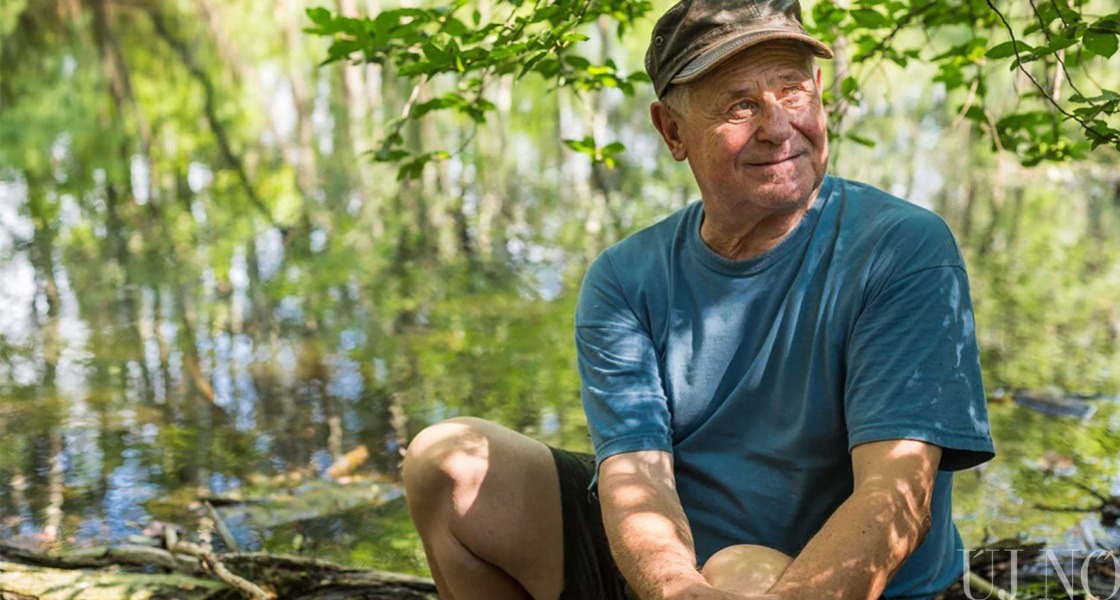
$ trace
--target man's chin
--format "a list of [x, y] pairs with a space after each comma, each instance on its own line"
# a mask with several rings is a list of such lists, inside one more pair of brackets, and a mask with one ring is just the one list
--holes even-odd
[[759, 189], [751, 199], [752, 203], [760, 207], [777, 211], [801, 209], [808, 203], [812, 196], [813, 189], [809, 186], [799, 185], [778, 185], [773, 187], [767, 186]]

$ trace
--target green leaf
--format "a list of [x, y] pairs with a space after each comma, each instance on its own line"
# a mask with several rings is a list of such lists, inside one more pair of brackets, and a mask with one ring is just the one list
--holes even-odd
[[594, 138], [589, 135], [581, 140], [569, 139], [563, 140], [563, 143], [571, 149], [579, 153], [590, 156], [594, 156], [596, 153], [596, 148]]
[[960, 67], [952, 63], [942, 63], [938, 73], [932, 80], [944, 83], [947, 89], [951, 90], [961, 87], [964, 81], [964, 77]]
[[972, 104], [965, 113], [965, 117], [972, 121], [981, 122], [985, 122], [987, 118], [982, 108]]
[[400, 13], [397, 11], [383, 11], [374, 18], [371, 32], [374, 37], [380, 37], [388, 35], [393, 29], [399, 26], [400, 22]]
[[1110, 32], [1120, 35], [1120, 14], [1113, 14], [1100, 19], [1092, 24], [1088, 29], [1097, 31]]
[[449, 16], [444, 18], [441, 31], [455, 37], [461, 37], [470, 32], [470, 29], [460, 20], [454, 17]]
[[418, 119], [433, 111], [451, 108], [455, 108], [461, 112], [465, 112], [469, 103], [462, 97], [453, 93], [447, 93], [442, 96], [428, 100], [414, 106], [410, 114], [411, 118]]
[[359, 36], [364, 33], [367, 21], [362, 19], [341, 16], [335, 19], [333, 28], [338, 32], [353, 36]]
[[326, 27], [331, 23], [332, 19], [331, 13], [328, 9], [320, 7], [315, 8], [310, 8], [305, 11], [310, 20], [321, 27]]
[[604, 156], [615, 156], [625, 151], [626, 149], [625, 145], [619, 141], [615, 141], [602, 148], [600, 153]]
[[1041, 30], [1044, 23], [1048, 30], [1051, 23], [1059, 17], [1057, 10], [1054, 3], [1046, 2], [1040, 2], [1036, 4], [1037, 17], [1042, 23], [1035, 22], [1024, 31], [1025, 34]]
[[1047, 45], [1036, 48], [1034, 53], [1040, 56], [1051, 54], [1074, 45], [1079, 41], [1074, 37], [1059, 36], [1057, 35], [1052, 37], [1051, 41]]
[[1107, 58], [1112, 57], [1117, 51], [1119, 45], [1117, 35], [1113, 33], [1095, 30], [1091, 29], [1084, 34], [1083, 41], [1084, 47], [1091, 52], [1100, 56]]
[[984, 54], [989, 58], [998, 59], [1007, 58], [1015, 55], [1017, 45], [1019, 53], [1025, 53], [1033, 51], [1033, 48], [1024, 42], [1020, 41], [1006, 41], [991, 48]]
[[493, 51], [489, 53], [489, 57], [495, 61], [505, 60], [506, 59], [515, 56], [520, 56], [526, 49], [525, 43], [516, 43], [514, 44], [509, 44], [497, 47]]
[[1096, 96], [1087, 98], [1079, 94], [1074, 94], [1069, 97], [1070, 102], [1081, 103], [1098, 104], [1103, 103], [1107, 104], [1114, 103], [1120, 104], [1120, 93], [1106, 89], [1102, 89], [1100, 94]]
[[845, 137], [859, 144], [869, 147], [873, 147], [877, 144], [873, 140], [853, 133], [847, 133]]
[[328, 52], [332, 59], [341, 59], [349, 56], [350, 54], [361, 51], [362, 45], [360, 41], [340, 38], [336, 38], [336, 41], [329, 47]]
[[532, 70], [536, 65], [539, 62], [547, 56], [547, 52], [537, 52], [525, 61], [523, 66], [516, 78], [520, 78]]
[[373, 154], [374, 160], [380, 162], [396, 162], [410, 155], [405, 150], [381, 148]]
[[1076, 108], [1072, 111], [1074, 115], [1084, 120], [1094, 120], [1098, 115], [1104, 111], [1104, 106], [1098, 105], [1088, 105], [1090, 106]]
[[851, 16], [859, 26], [864, 28], [873, 29], [884, 27], [889, 23], [887, 17], [874, 10], [866, 8], [862, 8], [851, 11]]
[[564, 54], [564, 62], [576, 69], [585, 69], [591, 65], [590, 61], [582, 56]]
[[450, 58], [450, 54], [445, 48], [441, 48], [432, 41], [423, 45], [421, 49], [424, 54], [433, 64], [434, 70], [438, 70], [449, 64]]
[[555, 77], [560, 73], [560, 61], [555, 55], [547, 53], [535, 67], [536, 72], [547, 79]]

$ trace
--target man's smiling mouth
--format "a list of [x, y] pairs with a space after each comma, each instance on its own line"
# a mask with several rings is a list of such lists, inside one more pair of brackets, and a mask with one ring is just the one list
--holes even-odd
[[795, 159], [801, 156], [803, 153], [798, 153], [786, 157], [770, 161], [754, 162], [747, 162], [748, 166], [757, 167], [765, 167], [778, 165]]

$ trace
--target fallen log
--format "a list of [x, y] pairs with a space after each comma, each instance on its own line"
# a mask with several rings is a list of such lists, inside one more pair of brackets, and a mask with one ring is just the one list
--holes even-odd
[[0, 560], [0, 600], [117, 600], [126, 598], [130, 600], [168, 599], [183, 600], [218, 600], [222, 598], [234, 599], [239, 596], [231, 594], [223, 596], [217, 594], [229, 589], [221, 583], [179, 574], [157, 574], [118, 572], [106, 570], [62, 569], [39, 567]]
[[[355, 569], [318, 559], [263, 553], [206, 554], [201, 559], [166, 550], [141, 546], [122, 546], [57, 553], [39, 552], [0, 542], [0, 592], [18, 599], [21, 595], [39, 599], [68, 598], [87, 600], [119, 598], [144, 599], [222, 600], [247, 597], [243, 592], [236, 592], [227, 582], [208, 579], [218, 567], [278, 598], [297, 600], [438, 600], [432, 579], [382, 571]], [[172, 548], [186, 549], [181, 542]]]

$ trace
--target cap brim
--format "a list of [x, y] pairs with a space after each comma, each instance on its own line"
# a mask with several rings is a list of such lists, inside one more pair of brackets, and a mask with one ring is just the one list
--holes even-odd
[[829, 47], [808, 35], [792, 31], [775, 29], [769, 30], [755, 31], [731, 40], [692, 60], [676, 75], [669, 82], [673, 84], [686, 83], [698, 79], [726, 60], [740, 51], [763, 42], [784, 39], [800, 41], [808, 45], [815, 56], [827, 59], [833, 58], [833, 53]]

